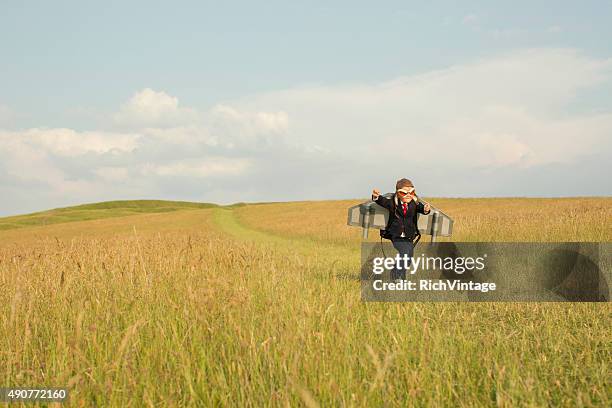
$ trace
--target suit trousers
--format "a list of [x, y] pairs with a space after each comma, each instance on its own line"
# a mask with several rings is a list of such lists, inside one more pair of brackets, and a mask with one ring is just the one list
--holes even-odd
[[[391, 240], [394, 247], [398, 252], [400, 257], [403, 258], [405, 254], [409, 258], [413, 257], [414, 246], [412, 240], [405, 238], [398, 238]], [[406, 279], [406, 268], [399, 268], [398, 269], [396, 265], [391, 272], [391, 280], [402, 279], [402, 280]], [[408, 261], [408, 265], [410, 265], [412, 261]], [[399, 266], [404, 266], [403, 264]]]

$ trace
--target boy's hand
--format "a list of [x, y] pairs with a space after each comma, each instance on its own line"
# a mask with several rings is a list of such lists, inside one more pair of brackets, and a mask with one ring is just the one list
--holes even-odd
[[425, 203], [427, 204], [424, 204], [424, 212], [427, 213], [430, 211], [431, 207], [429, 203]]
[[372, 199], [375, 201], [380, 195], [380, 191], [377, 189], [373, 189], [372, 195]]

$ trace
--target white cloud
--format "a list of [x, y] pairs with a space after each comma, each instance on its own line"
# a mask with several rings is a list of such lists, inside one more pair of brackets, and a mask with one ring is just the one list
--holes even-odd
[[5, 174], [12, 179], [19, 181], [39, 181], [47, 183], [49, 186], [58, 187], [64, 178], [63, 172], [49, 160], [47, 152], [39, 147], [26, 142], [22, 136], [9, 132], [0, 132], [0, 165], [1, 173]]
[[[0, 212], [22, 212], [23, 201], [30, 202], [28, 191], [36, 191], [38, 210], [59, 202], [79, 202], [132, 197], [172, 198], [219, 202], [355, 197], [366, 193], [384, 180], [408, 176], [433, 195], [480, 195], [509, 194], [506, 184], [513, 187], [512, 194], [528, 195], [565, 194], [564, 185], [554, 184], [559, 178], [575, 184], [574, 194], [607, 194], [612, 188], [607, 174], [612, 173], [612, 112], [596, 105], [591, 112], [578, 103], [583, 92], [612, 84], [612, 60], [586, 56], [573, 50], [557, 49], [519, 50], [417, 75], [405, 76], [378, 83], [331, 86], [309, 86], [259, 94], [217, 105], [206, 112], [180, 106], [177, 97], [147, 89], [135, 94], [115, 116], [129, 131], [77, 131], [69, 129], [28, 129], [20, 131], [0, 131], [0, 196], [7, 197]], [[234, 190], [236, 185], [242, 186], [240, 194]]]
[[170, 143], [204, 143], [212, 145], [222, 144], [228, 146], [241, 146], [266, 145], [278, 140], [287, 132], [289, 125], [289, 119], [287, 114], [281, 110], [277, 111], [254, 111], [237, 108], [227, 104], [218, 104], [208, 111], [201, 111], [191, 108], [180, 107], [178, 98], [169, 95], [164, 92], [159, 92], [147, 88], [136, 93], [121, 107], [120, 111], [113, 115], [114, 123], [120, 126], [159, 137]]
[[226, 105], [218, 105], [213, 108], [208, 116], [208, 126], [211, 133], [222, 143], [231, 148], [265, 148], [277, 143], [284, 143], [284, 135], [288, 132], [289, 126], [289, 122], [288, 115], [282, 111], [253, 111], [241, 109]]
[[275, 112], [246, 112], [240, 111], [230, 106], [224, 105], [218, 105], [211, 110], [214, 117], [226, 122], [237, 124], [250, 133], [267, 132], [278, 133], [282, 133], [288, 130], [289, 121], [286, 113], [281, 111]]
[[[400, 78], [378, 84], [330, 87], [309, 87], [269, 93], [242, 100], [243, 108], [271, 111], [282, 108], [292, 119], [291, 133], [295, 138], [326, 147], [336, 152], [343, 151], [363, 158], [384, 156], [389, 160], [399, 160], [411, 150], [410, 162], [425, 166], [435, 156], [439, 164], [465, 167], [516, 164], [524, 167], [570, 161], [580, 156], [611, 147], [612, 117], [608, 114], [572, 113], [571, 105], [576, 95], [584, 90], [610, 80], [612, 76], [612, 61], [586, 57], [572, 50], [552, 49], [520, 51], [428, 73]], [[495, 139], [511, 153], [501, 154], [502, 147], [494, 147]]]
[[244, 173], [248, 168], [250, 164], [250, 160], [242, 158], [210, 157], [205, 159], [197, 160], [179, 161], [161, 165], [149, 164], [144, 165], [141, 170], [143, 175], [154, 174], [158, 176], [187, 177], [201, 177], [203, 178], [211, 176], [227, 175], [236, 176]]
[[103, 180], [107, 182], [119, 182], [127, 180], [129, 175], [129, 170], [124, 167], [101, 167], [94, 170], [94, 173]]
[[519, 140], [515, 135], [509, 134], [485, 134], [477, 135], [473, 145], [474, 149], [473, 155], [474, 163], [483, 166], [489, 167], [498, 166], [517, 165], [523, 167], [531, 164], [534, 157], [534, 152], [527, 144]]
[[[0, 208], [0, 213], [21, 212], [69, 203], [87, 202], [122, 198], [163, 197], [170, 193], [172, 197], [201, 194], [212, 189], [212, 180], [236, 183], [257, 161], [262, 162], [258, 155], [277, 148], [283, 144], [272, 145], [271, 140], [279, 140], [287, 129], [287, 116], [281, 112], [248, 111], [221, 105], [208, 112], [198, 113], [203, 119], [200, 124], [188, 122], [181, 126], [146, 127], [134, 128], [128, 132], [104, 131], [80, 131], [64, 128], [35, 128], [16, 131], [0, 131], [0, 196], [7, 197]], [[26, 191], [36, 191], [37, 201], [30, 201], [34, 196]], [[202, 196], [192, 196], [193, 200], [203, 200]], [[191, 185], [196, 180], [200, 180], [198, 185]], [[24, 207], [23, 199], [27, 201], [28, 207]]]
[[471, 25], [475, 24], [478, 20], [479, 18], [477, 17], [479, 16], [474, 13], [469, 13], [463, 17], [462, 22], [465, 25]]
[[[77, 192], [81, 194], [87, 194], [92, 190], [91, 181], [87, 175], [89, 170], [101, 175], [102, 169], [90, 168], [84, 163], [77, 162], [78, 158], [88, 154], [95, 156], [110, 154], [111, 157], [132, 152], [136, 147], [138, 137], [135, 135], [100, 132], [79, 132], [69, 129], [40, 129], [36, 128], [20, 131], [0, 131], [0, 170], [13, 179], [26, 183], [37, 183], [37, 188], [46, 189], [55, 195], [65, 192]], [[81, 174], [76, 176], [66, 171], [76, 166]]]
[[181, 126], [161, 128], [147, 128], [138, 130], [144, 139], [154, 142], [161, 146], [167, 145], [170, 146], [174, 145], [191, 146], [216, 146], [220, 144], [219, 135], [213, 135], [208, 127], [200, 125], [189, 125], [185, 126]]
[[197, 116], [197, 112], [193, 109], [185, 108], [179, 106], [178, 98], [169, 95], [164, 92], [157, 92], [150, 88], [146, 88], [134, 94], [134, 95], [122, 105], [120, 111], [114, 115], [114, 119], [117, 124], [131, 126], [170, 126], [196, 120]]
[[62, 128], [48, 129], [35, 128], [20, 132], [0, 133], [0, 137], [13, 137], [33, 146], [38, 146], [48, 152], [60, 156], [76, 156], [91, 153], [101, 154], [106, 153], [119, 153], [132, 151], [137, 147], [138, 134], [127, 134], [95, 131], [93, 132], [78, 132], [71, 129]]

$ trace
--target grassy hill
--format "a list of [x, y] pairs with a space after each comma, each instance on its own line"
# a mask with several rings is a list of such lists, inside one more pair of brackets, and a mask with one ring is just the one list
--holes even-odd
[[122, 200], [118, 201], [111, 201], [60, 208], [28, 214], [0, 218], [0, 230], [4, 230], [24, 227], [37, 226], [69, 222], [91, 220], [126, 216], [147, 213], [160, 213], [184, 210], [208, 208], [216, 206], [216, 204], [179, 201], [149, 200]]

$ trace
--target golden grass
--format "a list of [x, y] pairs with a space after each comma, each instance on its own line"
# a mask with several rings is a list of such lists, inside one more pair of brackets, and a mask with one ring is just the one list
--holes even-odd
[[[359, 245], [347, 246], [355, 229], [344, 226], [347, 202], [313, 203], [318, 212], [307, 212], [310, 223], [272, 214], [298, 213], [311, 205], [296, 203], [183, 211], [73, 223], [0, 232], [0, 381], [8, 386], [70, 386], [71, 394], [69, 406], [306, 406], [610, 406], [611, 310], [609, 304], [504, 304], [498, 303], [378, 304], [361, 302], [358, 282]], [[600, 232], [578, 230], [579, 238], [599, 236]], [[329, 218], [328, 230], [315, 221], [321, 214]], [[456, 205], [456, 214], [470, 214], [468, 206]], [[602, 212], [609, 215], [609, 201], [604, 201]], [[514, 228], [496, 221], [497, 228]], [[329, 214], [341, 214], [339, 222]]]
[[[453, 199], [431, 199], [429, 203], [439, 208], [455, 220], [452, 241], [475, 241], [492, 242], [537, 241], [550, 242], [584, 241], [591, 242], [612, 241], [612, 197], [596, 198], [537, 199], [519, 198]], [[299, 236], [321, 239], [339, 244], [354, 245], [361, 240], [361, 229], [347, 227], [346, 222], [348, 208], [365, 200], [342, 200], [340, 201], [296, 202], [273, 204], [250, 205], [236, 209], [241, 222], [258, 229], [285, 236]], [[370, 239], [378, 239], [378, 230], [372, 229], [370, 233]]]

